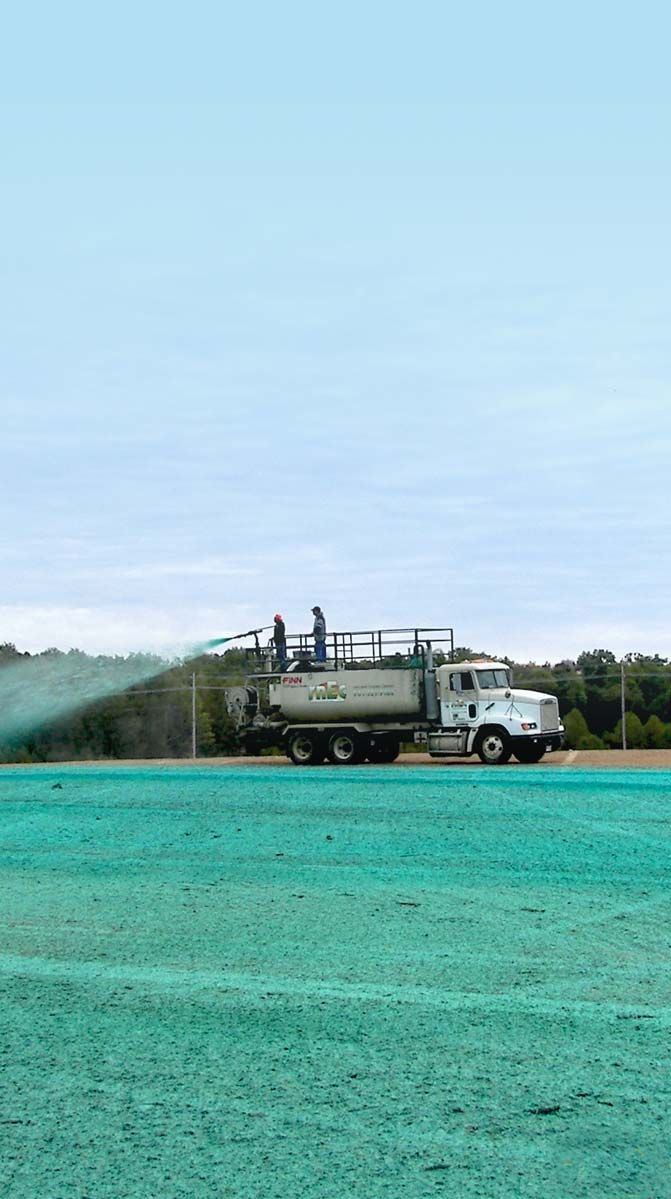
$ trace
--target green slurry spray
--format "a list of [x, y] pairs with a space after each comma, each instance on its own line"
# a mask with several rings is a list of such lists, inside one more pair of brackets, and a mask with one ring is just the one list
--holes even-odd
[[0, 738], [5, 741], [33, 730], [48, 722], [63, 718], [94, 703], [154, 679], [169, 670], [230, 642], [265, 631], [257, 628], [246, 633], [217, 638], [183, 647], [166, 658], [151, 654], [138, 653], [123, 657], [89, 656], [78, 651], [66, 653], [49, 653], [8, 663], [0, 668]]

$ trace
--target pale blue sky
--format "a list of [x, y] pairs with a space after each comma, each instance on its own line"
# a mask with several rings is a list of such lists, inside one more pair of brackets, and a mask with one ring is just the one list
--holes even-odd
[[660, 6], [566, 8], [552, 16], [529, 5], [461, 12], [446, 5], [339, 7], [329, 15], [306, 5], [238, 12], [198, 5], [115, 7], [106, 18], [81, 5], [27, 9], [6, 32], [0, 88], [2, 512], [5, 583], [0, 605], [0, 636], [33, 651], [49, 645], [118, 651], [174, 645], [264, 623], [279, 609], [292, 630], [309, 627], [311, 605], [321, 603], [333, 628], [452, 623], [459, 643], [514, 656], [559, 659], [596, 646], [671, 654], [666, 602], [669, 585], [671, 92], [666, 61], [669, 19]]

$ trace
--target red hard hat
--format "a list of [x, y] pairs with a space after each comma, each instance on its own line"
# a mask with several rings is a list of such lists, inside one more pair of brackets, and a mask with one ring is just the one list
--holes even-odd
[[280, 621], [283, 619], [282, 618], [281, 614], [275, 614], [274, 619], [276, 621]]

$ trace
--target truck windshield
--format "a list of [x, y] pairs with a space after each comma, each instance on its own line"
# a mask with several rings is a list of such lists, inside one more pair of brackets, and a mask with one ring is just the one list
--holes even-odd
[[509, 685], [509, 680], [507, 672], [501, 668], [496, 670], [486, 670], [478, 671], [478, 682], [481, 689], [507, 688]]

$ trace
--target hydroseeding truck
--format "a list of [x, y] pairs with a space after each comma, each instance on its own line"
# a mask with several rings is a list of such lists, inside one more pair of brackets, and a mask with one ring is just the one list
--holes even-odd
[[487, 765], [504, 765], [513, 755], [522, 763], [538, 763], [548, 751], [559, 749], [564, 741], [556, 697], [514, 687], [509, 665], [485, 659], [455, 663], [453, 630], [416, 628], [333, 634], [328, 637], [326, 661], [316, 662], [311, 638], [306, 633], [287, 639], [286, 658], [278, 663], [273, 645], [246, 651], [255, 668], [243, 685], [226, 689], [227, 710], [234, 720], [241, 745], [251, 755], [267, 747], [281, 747], [296, 765], [314, 765], [326, 760], [341, 765], [363, 762], [392, 762], [398, 755], [401, 742], [413, 740], [425, 745], [433, 758], [478, 756]]

